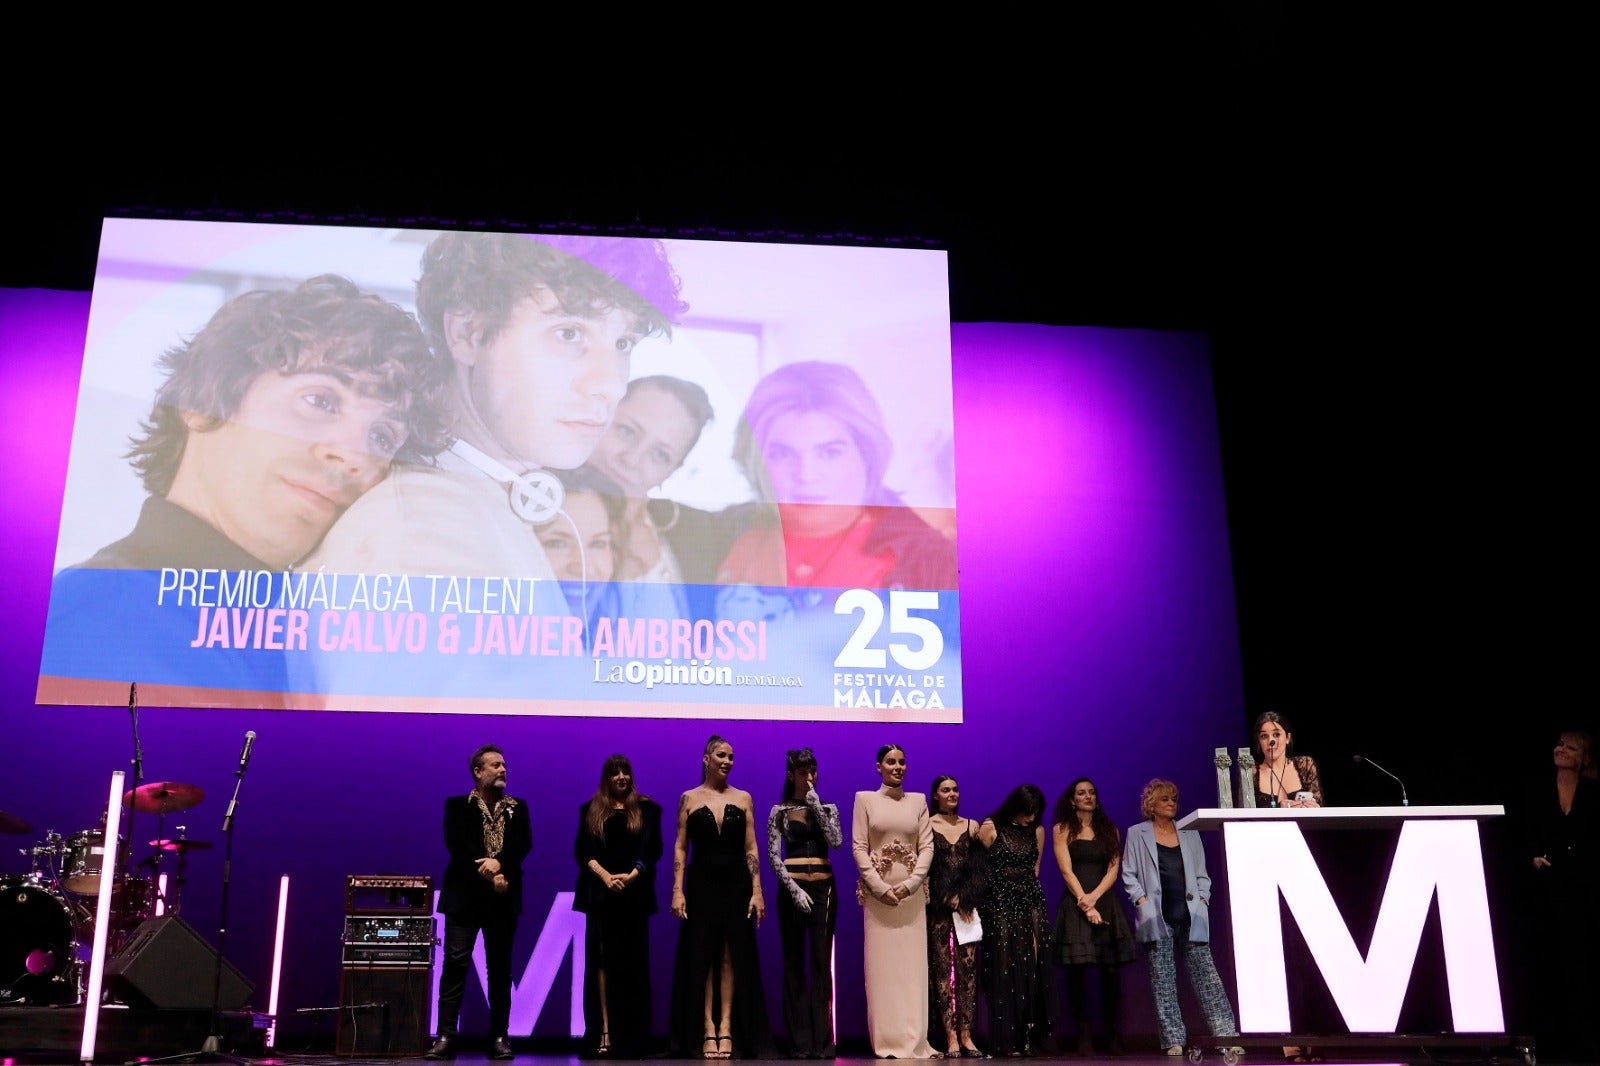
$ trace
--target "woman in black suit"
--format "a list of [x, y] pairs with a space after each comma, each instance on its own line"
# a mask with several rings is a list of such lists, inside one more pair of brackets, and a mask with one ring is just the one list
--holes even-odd
[[636, 791], [630, 759], [615, 753], [605, 760], [596, 793], [580, 806], [574, 853], [578, 868], [574, 907], [586, 916], [584, 996], [585, 1034], [579, 1053], [590, 1056], [641, 1057], [649, 1051], [651, 1012], [648, 937], [649, 917], [656, 912], [655, 869], [663, 853], [660, 805]]
[[1525, 867], [1532, 879], [1530, 943], [1536, 945], [1534, 1019], [1540, 1052], [1574, 1061], [1600, 1061], [1600, 1029], [1592, 1015], [1600, 990], [1600, 937], [1592, 916], [1596, 900], [1600, 898], [1600, 790], [1591, 734], [1569, 729], [1558, 736], [1553, 750], [1554, 790], [1546, 769], [1523, 805]]

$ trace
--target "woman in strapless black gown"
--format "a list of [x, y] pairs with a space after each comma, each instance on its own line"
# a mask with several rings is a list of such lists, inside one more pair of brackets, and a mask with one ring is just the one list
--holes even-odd
[[730, 743], [713, 734], [703, 754], [703, 784], [684, 793], [679, 802], [671, 912], [683, 921], [676, 954], [670, 1041], [675, 1055], [719, 1059], [762, 1056], [771, 1053], [770, 1027], [762, 987], [755, 931], [765, 912], [750, 794], [727, 784], [734, 757]]

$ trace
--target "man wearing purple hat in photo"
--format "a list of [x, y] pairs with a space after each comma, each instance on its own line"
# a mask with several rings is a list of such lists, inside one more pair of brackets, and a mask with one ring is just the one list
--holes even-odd
[[558, 517], [561, 485], [550, 469], [567, 470], [583, 465], [605, 432], [629, 380], [632, 350], [646, 336], [669, 335], [673, 323], [686, 308], [662, 244], [654, 240], [446, 232], [433, 239], [424, 254], [416, 304], [431, 346], [450, 360], [453, 372], [452, 444], [434, 466], [402, 465], [347, 512], [301, 569], [346, 572], [551, 579], [555, 576], [536, 535], [536, 527]]

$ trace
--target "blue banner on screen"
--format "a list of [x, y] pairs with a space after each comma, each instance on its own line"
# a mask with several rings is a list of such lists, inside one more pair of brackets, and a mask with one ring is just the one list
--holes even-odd
[[185, 705], [552, 715], [953, 722], [962, 716], [947, 268], [943, 252], [560, 235], [107, 220], [93, 297], [38, 691], [42, 703], [118, 704], [136, 681], [146, 702]]

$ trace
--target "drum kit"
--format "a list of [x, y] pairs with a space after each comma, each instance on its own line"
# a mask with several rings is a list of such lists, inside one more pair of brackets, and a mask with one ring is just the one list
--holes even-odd
[[[27, 875], [0, 877], [0, 1004], [52, 1004], [81, 1002], [86, 954], [93, 941], [105, 851], [104, 818], [100, 828], [65, 836], [49, 829], [35, 845], [18, 850], [31, 861]], [[158, 903], [166, 913], [179, 913], [187, 853], [213, 847], [210, 842], [186, 839], [183, 825], [174, 839], [164, 836], [161, 821], [156, 838], [148, 842], [154, 853], [129, 871], [123, 853], [114, 865], [107, 938], [107, 956], [113, 955], [138, 925], [156, 914]], [[157, 781], [126, 791], [122, 804], [132, 810], [164, 817], [197, 806], [206, 794], [196, 785]], [[35, 831], [31, 823], [0, 811], [0, 834], [25, 835]], [[162, 859], [169, 853], [177, 854], [177, 870], [170, 892], [160, 892]], [[116, 841], [120, 853], [126, 842]]]

